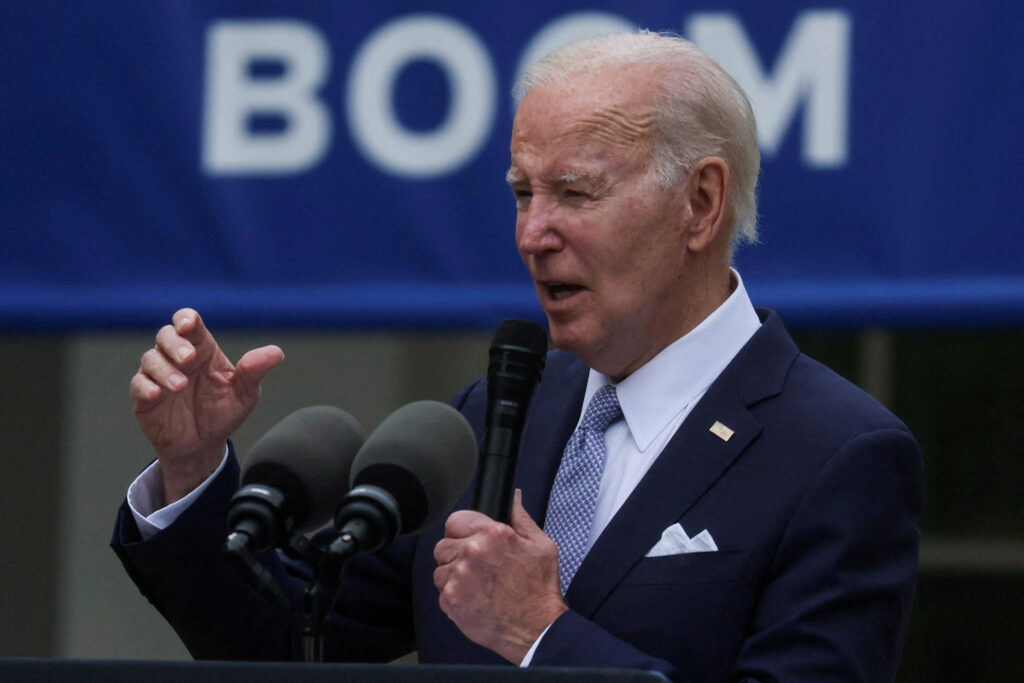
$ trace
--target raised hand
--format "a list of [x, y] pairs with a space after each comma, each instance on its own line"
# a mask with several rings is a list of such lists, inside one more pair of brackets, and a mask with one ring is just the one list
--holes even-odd
[[284, 359], [284, 354], [278, 346], [266, 346], [248, 351], [234, 366], [226, 357], [196, 311], [185, 307], [175, 313], [170, 324], [158, 331], [155, 346], [143, 354], [139, 370], [131, 380], [130, 391], [134, 413], [143, 432], [154, 448], [159, 459], [163, 481], [164, 505], [178, 500], [201, 483], [215, 470], [222, 459], [228, 438], [242, 423], [258, 403], [262, 380], [271, 369]]

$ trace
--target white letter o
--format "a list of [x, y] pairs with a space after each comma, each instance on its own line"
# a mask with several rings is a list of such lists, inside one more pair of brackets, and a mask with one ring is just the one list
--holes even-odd
[[[355, 56], [347, 86], [348, 121], [355, 144], [368, 159], [384, 171], [399, 176], [425, 178], [449, 174], [467, 162], [482, 146], [494, 122], [496, 81], [493, 65], [483, 44], [469, 28], [451, 18], [429, 14], [416, 14], [399, 18], [381, 27], [370, 36]], [[445, 73], [451, 87], [451, 100], [447, 117], [437, 129], [424, 133], [407, 130], [397, 118], [392, 105], [392, 93], [398, 75], [407, 63], [421, 59], [435, 60]]]

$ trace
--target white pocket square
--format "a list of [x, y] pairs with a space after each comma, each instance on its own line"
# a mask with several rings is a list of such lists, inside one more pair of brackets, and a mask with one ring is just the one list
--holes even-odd
[[710, 533], [705, 529], [691, 538], [686, 533], [681, 524], [677, 523], [665, 529], [659, 541], [651, 548], [645, 557], [656, 557], [680, 554], [702, 552], [716, 552], [718, 548]]

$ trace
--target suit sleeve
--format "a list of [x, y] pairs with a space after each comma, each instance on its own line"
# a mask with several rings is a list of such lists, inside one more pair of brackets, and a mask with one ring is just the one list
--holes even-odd
[[[859, 435], [846, 442], [826, 461], [796, 505], [772, 560], [764, 569], [748, 633], [739, 648], [731, 681], [882, 681], [894, 679], [910, 615], [916, 574], [923, 492], [921, 455], [909, 432], [894, 427]], [[554, 623], [536, 650], [533, 665], [581, 665], [626, 667], [660, 672], [672, 680], [694, 680], [674, 666], [670, 657], [658, 658], [644, 654], [642, 643], [629, 644], [613, 636], [614, 625], [599, 626], [571, 610]], [[651, 628], [672, 615], [651, 614]]]
[[[232, 451], [227, 465], [197, 500], [165, 529], [143, 542], [127, 503], [121, 504], [111, 544], [132, 579], [143, 594], [169, 622], [195, 659], [298, 660], [300, 649], [288, 615], [260, 599], [222, 557], [227, 505], [238, 484], [239, 467]], [[388, 661], [414, 649], [410, 610], [408, 568], [413, 549], [412, 542], [402, 538], [384, 553], [359, 557], [351, 563], [342, 582], [342, 593], [329, 620], [325, 659], [361, 661]], [[259, 558], [295, 606], [300, 604], [302, 592], [311, 575], [311, 568], [270, 551]]]

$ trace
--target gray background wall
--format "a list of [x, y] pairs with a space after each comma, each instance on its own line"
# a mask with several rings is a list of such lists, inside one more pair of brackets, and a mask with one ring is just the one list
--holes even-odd
[[[188, 656], [171, 631], [131, 584], [107, 545], [115, 511], [129, 482], [151, 457], [132, 415], [126, 387], [142, 352], [152, 344], [151, 333], [106, 333], [63, 336], [0, 337], [0, 422], [5, 440], [0, 466], [2, 600], [0, 604], [0, 656], [180, 658]], [[901, 331], [797, 331], [801, 346], [890, 405], [913, 429], [925, 452], [927, 499], [921, 575], [913, 623], [900, 676], [902, 681], [1024, 680], [1024, 507], [1024, 452], [1018, 433], [1024, 425], [1024, 367], [1018, 361], [1024, 330], [953, 330]], [[352, 412], [369, 431], [398, 406], [416, 399], [448, 400], [455, 391], [485, 371], [490, 334], [419, 335], [269, 332], [217, 334], [232, 360], [256, 344], [277, 343], [285, 350], [287, 360], [266, 379], [263, 402], [235, 438], [242, 453], [282, 416], [304, 405], [327, 402]]]

